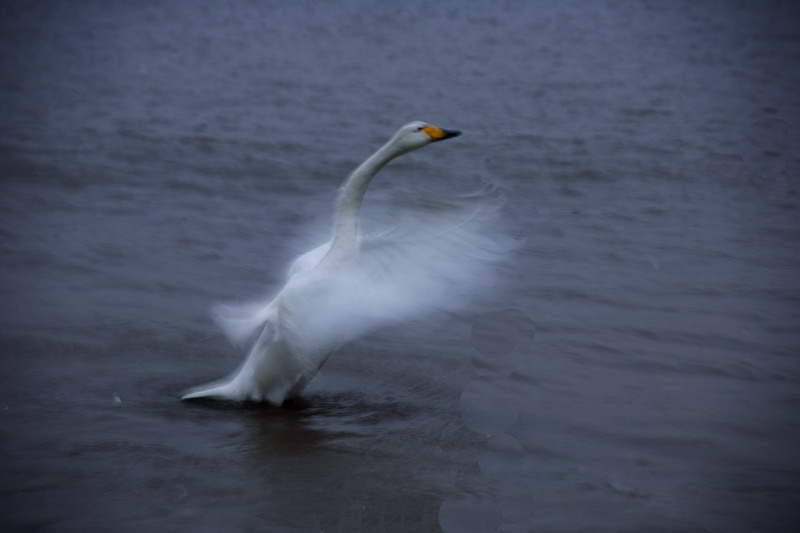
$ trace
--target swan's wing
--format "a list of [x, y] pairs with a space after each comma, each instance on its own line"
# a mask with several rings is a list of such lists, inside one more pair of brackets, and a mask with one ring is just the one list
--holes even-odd
[[412, 194], [394, 195], [391, 200], [373, 199], [372, 212], [379, 214], [361, 220], [361, 230], [368, 234], [362, 239], [360, 256], [348, 262], [333, 264], [321, 262], [330, 245], [325, 244], [299, 257], [290, 269], [293, 274], [275, 301], [215, 306], [213, 314], [230, 338], [240, 343], [251, 339], [255, 330], [266, 322], [275, 323], [301, 365], [313, 373], [336, 347], [377, 328], [399, 322], [429, 317], [432, 313], [454, 311], [467, 305], [473, 297], [491, 290], [500, 270], [520, 243], [507, 236], [500, 215], [504, 201], [499, 190], [491, 186], [468, 194], [449, 197], [416, 191]]
[[[476, 295], [490, 290], [501, 266], [517, 247], [517, 242], [505, 236], [497, 218], [503, 202], [496, 188], [489, 188], [472, 194], [444, 199], [411, 202], [393, 206], [391, 212], [400, 216], [391, 230], [363, 238], [361, 253], [351, 262], [330, 265], [324, 262], [304, 275], [292, 278], [282, 294], [287, 313], [281, 312], [280, 324], [290, 327], [292, 344], [313, 359], [312, 366], [340, 344], [358, 337], [379, 327], [403, 321], [428, 317], [431, 313], [461, 309]], [[368, 225], [370, 220], [362, 220], [362, 231]]]
[[[263, 299], [245, 302], [221, 303], [214, 305], [211, 310], [212, 318], [234, 345], [244, 346], [252, 342], [254, 335], [266, 322], [275, 317], [276, 313], [276, 301], [272, 297]], [[297, 257], [290, 266], [287, 272], [287, 280], [298, 274], [310, 270], [318, 264], [330, 248], [330, 242], [321, 245]]]
[[235, 345], [243, 346], [251, 342], [256, 331], [275, 316], [275, 306], [272, 299], [260, 301], [252, 301], [241, 303], [220, 303], [213, 306], [211, 310], [211, 315], [216, 324], [220, 327], [231, 342]]
[[[462, 238], [480, 247], [477, 241], [487, 238], [494, 241], [495, 245], [482, 246], [494, 256], [515, 249], [519, 244], [509, 237], [501, 226], [500, 215], [506, 202], [502, 190], [493, 184], [487, 184], [484, 188], [457, 195], [446, 196], [439, 193], [432, 193], [421, 188], [415, 188], [403, 194], [394, 193], [390, 200], [382, 202], [372, 202], [373, 211], [379, 211], [383, 216], [373, 216], [374, 220], [362, 220], [361, 231], [367, 235], [362, 240], [362, 250], [368, 254], [380, 247], [395, 247], [409, 242], [428, 243], [441, 236], [444, 240], [440, 244]], [[375, 226], [384, 228], [374, 231]]]
[[510, 237], [503, 226], [502, 211], [505, 202], [500, 190], [492, 185], [481, 190], [458, 196], [424, 195], [396, 208], [401, 217], [392, 231], [383, 235], [365, 238], [354, 275], [359, 297], [359, 313], [368, 314], [376, 322], [389, 323], [404, 319], [421, 318], [435, 311], [455, 311], [463, 308], [474, 298], [492, 289], [504, 264], [520, 244]]
[[287, 273], [287, 278], [290, 278], [296, 274], [307, 271], [315, 267], [330, 249], [331, 242], [329, 241], [297, 257], [290, 266]]

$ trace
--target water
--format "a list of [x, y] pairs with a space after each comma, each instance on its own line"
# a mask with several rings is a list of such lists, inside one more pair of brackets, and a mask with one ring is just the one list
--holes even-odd
[[[785, 531], [798, 520], [798, 349], [800, 342], [799, 222], [800, 12], [791, 3], [528, 2], [282, 3], [277, 2], [17, 2], [1, 7], [0, 240], [1, 342], [0, 406], [3, 492], [0, 520], [5, 531], [560, 531]], [[279, 284], [292, 257], [312, 246], [325, 230], [333, 196], [343, 177], [401, 124], [414, 118], [465, 131], [463, 136], [394, 161], [374, 182], [366, 203], [421, 187], [447, 194], [493, 180], [510, 192], [506, 215], [525, 244], [492, 297], [445, 319], [386, 328], [349, 344], [332, 357], [299, 401], [284, 408], [180, 403], [183, 388], [228, 373], [243, 357], [214, 326], [207, 311], [216, 302], [264, 295]]]

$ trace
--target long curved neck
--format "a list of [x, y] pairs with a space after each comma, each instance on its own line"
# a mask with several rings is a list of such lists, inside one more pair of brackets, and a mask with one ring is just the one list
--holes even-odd
[[390, 140], [352, 172], [341, 187], [336, 200], [333, 218], [333, 233], [331, 246], [329, 254], [338, 257], [349, 256], [357, 254], [359, 248], [358, 239], [358, 213], [368, 186], [372, 178], [390, 161], [403, 153]]

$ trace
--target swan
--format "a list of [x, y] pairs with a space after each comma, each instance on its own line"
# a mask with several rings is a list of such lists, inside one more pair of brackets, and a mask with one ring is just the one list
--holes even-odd
[[485, 219], [486, 200], [492, 193], [487, 190], [453, 199], [444, 199], [435, 205], [408, 211], [411, 223], [377, 236], [362, 235], [359, 231], [359, 211], [370, 181], [388, 163], [395, 158], [433, 143], [458, 136], [461, 132], [441, 128], [425, 122], [415, 121], [404, 125], [384, 144], [348, 176], [336, 196], [330, 241], [298, 257], [289, 267], [286, 283], [271, 300], [247, 306], [222, 306], [215, 309], [215, 317], [232, 340], [242, 341], [260, 330], [244, 361], [235, 372], [223, 380], [195, 387], [184, 392], [182, 400], [203, 398], [260, 402], [278, 405], [300, 393], [339, 346], [379, 326], [417, 317], [434, 308], [455, 309], [489, 271], [478, 266], [490, 267], [503, 253], [496, 248], [497, 241], [471, 229], [470, 225]]

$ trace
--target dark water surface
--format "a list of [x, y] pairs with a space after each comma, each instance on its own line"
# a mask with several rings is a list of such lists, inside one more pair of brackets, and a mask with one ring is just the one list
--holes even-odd
[[[800, 9], [793, 2], [165, 2], [39, 2], [5, 2], [0, 9], [0, 362], [0, 527], [3, 531], [538, 532], [609, 531], [730, 532], [791, 531], [800, 516], [800, 248]], [[211, 304], [263, 295], [278, 286], [292, 257], [319, 242], [340, 180], [401, 124], [414, 118], [465, 131], [463, 136], [394, 161], [374, 182], [366, 201], [422, 187], [446, 194], [494, 181], [508, 191], [507, 217], [525, 244], [490, 298], [442, 321], [395, 326], [349, 344], [333, 356], [299, 401], [283, 408], [178, 402], [183, 388], [226, 374], [242, 359], [208, 317]]]

